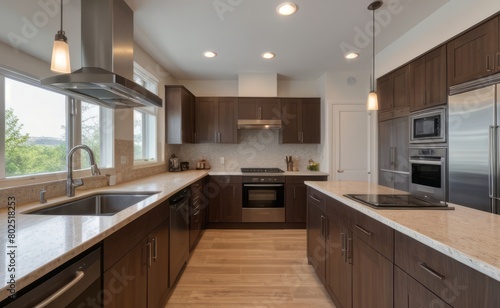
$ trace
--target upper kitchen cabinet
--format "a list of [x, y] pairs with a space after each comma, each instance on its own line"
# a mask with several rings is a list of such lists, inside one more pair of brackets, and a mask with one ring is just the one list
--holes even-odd
[[196, 143], [237, 143], [237, 99], [232, 97], [197, 97], [195, 101], [195, 132], [194, 134]]
[[319, 98], [283, 98], [281, 102], [282, 125], [282, 143], [302, 143], [317, 144], [321, 143], [321, 106]]
[[179, 85], [180, 86], [165, 86], [165, 95], [166, 99], [165, 110], [166, 128], [167, 126], [166, 139], [167, 144], [175, 144], [194, 143], [194, 104], [195, 98], [193, 94], [184, 87]]
[[379, 120], [385, 120], [409, 114], [410, 98], [410, 64], [389, 73], [377, 79], [377, 87], [379, 106], [380, 111]]
[[451, 41], [447, 45], [448, 59], [448, 85], [452, 86], [496, 73], [500, 71], [500, 51], [499, 44], [500, 40], [499, 33], [499, 18], [498, 16], [470, 30]]
[[411, 71], [412, 72], [411, 77], [410, 88], [412, 92], [410, 104], [410, 111], [416, 111], [444, 104], [446, 104], [447, 100], [446, 56], [446, 44], [433, 50], [414, 61], [410, 63]]
[[238, 98], [238, 119], [245, 120], [250, 119], [265, 120], [280, 119], [281, 99], [277, 98]]

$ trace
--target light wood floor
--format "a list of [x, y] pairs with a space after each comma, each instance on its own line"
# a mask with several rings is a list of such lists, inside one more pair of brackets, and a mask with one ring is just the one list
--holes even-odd
[[306, 230], [214, 230], [210, 229], [205, 232], [190, 260], [179, 282], [165, 308], [186, 307], [285, 307], [289, 308], [298, 307], [335, 307], [311, 266], [307, 264], [306, 251]]

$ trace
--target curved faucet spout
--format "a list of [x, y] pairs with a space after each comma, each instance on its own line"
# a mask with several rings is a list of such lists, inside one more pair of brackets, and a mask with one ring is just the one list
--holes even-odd
[[77, 145], [71, 149], [68, 153], [67, 158], [67, 168], [68, 166], [67, 174], [66, 193], [68, 197], [72, 197], [75, 193], [75, 188], [84, 185], [83, 179], [73, 180], [73, 164], [72, 159], [75, 152], [80, 149], [84, 150], [89, 153], [91, 167], [91, 171], [93, 176], [100, 175], [100, 170], [95, 162], [94, 155], [92, 151], [88, 146], [84, 145]]

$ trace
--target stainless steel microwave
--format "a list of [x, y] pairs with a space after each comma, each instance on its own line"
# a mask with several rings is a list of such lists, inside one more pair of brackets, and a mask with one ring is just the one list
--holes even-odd
[[410, 114], [410, 143], [414, 144], [429, 143], [446, 143], [446, 107], [440, 107]]

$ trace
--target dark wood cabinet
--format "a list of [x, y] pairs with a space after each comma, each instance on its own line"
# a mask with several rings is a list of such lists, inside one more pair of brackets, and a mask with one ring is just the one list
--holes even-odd
[[402, 116], [409, 114], [410, 98], [410, 65], [406, 65], [377, 79], [377, 90], [380, 114], [379, 119], [380, 121]]
[[321, 104], [319, 98], [283, 98], [282, 101], [281, 117], [283, 127], [281, 132], [282, 136], [282, 143], [302, 143], [317, 144], [321, 143]]
[[446, 45], [443, 45], [427, 53], [410, 64], [411, 70], [411, 79], [410, 86], [411, 92], [410, 111], [416, 111], [440, 105], [446, 104], [447, 100], [446, 56]]
[[196, 143], [237, 143], [237, 99], [232, 97], [197, 97], [195, 101], [195, 132], [194, 134]]
[[410, 276], [396, 266], [394, 266], [394, 307], [403, 308], [439, 307], [446, 308], [453, 308], [447, 304], [441, 299], [423, 286]]
[[210, 198], [208, 221], [216, 223], [221, 222], [242, 222], [242, 181], [241, 176], [211, 176], [210, 181], [204, 190]]
[[203, 193], [204, 189], [204, 178], [191, 185], [192, 194], [190, 208], [190, 222], [189, 220], [190, 228], [189, 236], [190, 240], [190, 253], [195, 249], [196, 245], [200, 238], [202, 233], [200, 232], [205, 228], [206, 218], [206, 212], [208, 205], [208, 199]]
[[281, 102], [280, 98], [245, 98], [238, 98], [238, 119], [256, 119], [263, 120], [280, 119]]
[[307, 209], [307, 188], [304, 182], [307, 181], [326, 181], [328, 176], [286, 176], [285, 179], [285, 221], [291, 223], [306, 223]]
[[194, 104], [195, 98], [193, 94], [184, 87], [179, 85], [180, 86], [165, 86], [165, 110], [166, 132], [166, 142], [169, 144], [175, 144], [194, 143]]
[[320, 280], [325, 284], [326, 278], [326, 264], [327, 254], [326, 247], [327, 227], [328, 221], [325, 210], [326, 210], [326, 197], [325, 195], [310, 188], [306, 189], [308, 194], [307, 201], [307, 254], [308, 260], [315, 270]]
[[169, 270], [169, 207], [166, 203], [158, 206], [105, 239], [103, 243], [103, 266], [104, 270], [103, 277], [103, 294], [109, 294], [110, 298], [105, 298], [104, 307], [160, 307], [164, 305], [170, 289], [168, 280]]
[[[436, 295], [442, 300], [448, 304], [456, 308], [475, 307], [500, 307], [500, 282], [492, 279], [481, 273], [413, 239], [401, 233], [396, 232], [395, 241], [395, 264], [419, 283]], [[396, 294], [397, 298], [401, 294]]]
[[500, 50], [499, 18], [498, 16], [468, 31], [454, 39], [447, 44], [448, 80], [448, 85], [451, 86], [455, 85], [490, 75], [499, 72], [498, 68], [500, 59], [498, 59]]

